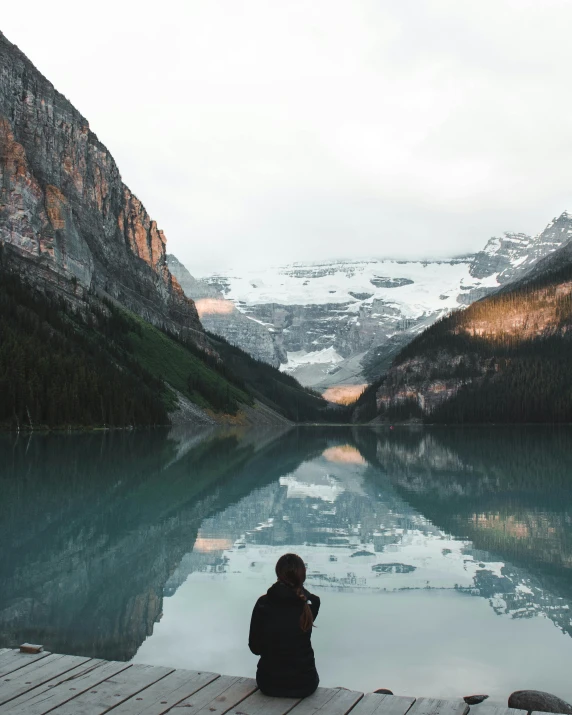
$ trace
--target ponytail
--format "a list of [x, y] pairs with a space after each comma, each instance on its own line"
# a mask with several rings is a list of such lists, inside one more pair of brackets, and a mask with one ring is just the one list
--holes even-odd
[[302, 586], [306, 577], [306, 569], [303, 561], [297, 554], [284, 554], [278, 561], [276, 565], [276, 574], [279, 581], [294, 589], [296, 594], [304, 604], [300, 618], [300, 627], [302, 631], [307, 632], [311, 630], [313, 626], [313, 615]]
[[313, 626], [313, 615], [309, 604], [302, 588], [303, 587], [296, 588], [296, 593], [301, 600], [302, 600], [304, 604], [301, 616], [300, 617], [300, 626], [303, 632], [307, 632], [311, 630]]

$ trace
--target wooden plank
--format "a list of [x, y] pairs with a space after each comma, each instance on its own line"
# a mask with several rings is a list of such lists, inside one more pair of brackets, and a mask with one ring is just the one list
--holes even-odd
[[300, 698], [283, 698], [266, 696], [261, 691], [257, 691], [231, 710], [229, 711], [230, 715], [285, 715], [291, 711], [301, 700]]
[[181, 669], [174, 671], [142, 692], [126, 701], [113, 710], [113, 715], [162, 715], [170, 710], [175, 705], [220, 677], [218, 674], [207, 672], [197, 672]]
[[[508, 708], [503, 706], [485, 705], [480, 705], [476, 706], [471, 706], [470, 710], [477, 715], [527, 715], [528, 711], [524, 710]], [[545, 713], [541, 715], [546, 715]]]
[[9, 657], [10, 654], [15, 655], [20, 652], [16, 649], [8, 648], [3, 648], [0, 654], [0, 661], [4, 661], [5, 659]]
[[461, 699], [448, 699], [426, 698], [419, 698], [411, 708], [408, 715], [466, 715], [469, 711], [469, 706]]
[[53, 654], [37, 662], [9, 674], [0, 681], [0, 705], [7, 703], [20, 695], [60, 676], [82, 665], [91, 659], [79, 656], [69, 656]]
[[347, 715], [357, 702], [363, 698], [363, 693], [338, 688], [334, 689], [318, 688], [314, 694], [304, 699], [291, 710], [292, 715], [313, 715], [316, 713], [319, 715]]
[[222, 676], [194, 694], [177, 704], [170, 712], [174, 715], [184, 715], [191, 712], [195, 715], [223, 715], [257, 690], [257, 685], [255, 679], [229, 676]]
[[7, 682], [13, 681], [18, 678], [23, 678], [25, 679], [37, 669], [44, 666], [47, 663], [58, 661], [64, 656], [60, 654], [50, 654], [44, 658], [36, 658], [33, 660], [26, 662], [18, 667], [14, 667], [15, 663], [13, 662], [12, 666], [6, 666], [11, 668], [9, 673], [6, 673], [0, 677], [0, 686]]
[[401, 715], [410, 714], [410, 710], [415, 702], [415, 698], [411, 697], [397, 696], [371, 693], [364, 696], [352, 711], [352, 715]]
[[102, 714], [115, 707], [157, 682], [173, 671], [173, 669], [164, 667], [135, 664], [88, 690], [71, 700], [57, 707], [52, 712], [56, 715], [87, 715]]
[[[51, 653], [44, 657], [40, 657], [31, 655], [22, 659], [18, 658], [14, 658], [9, 661], [7, 661], [4, 669], [9, 671], [0, 676], [0, 683], [1, 683], [12, 678], [18, 677], [24, 672], [28, 673], [34, 671], [47, 658], [49, 663], [64, 656], [60, 654], [51, 654]], [[37, 654], [44, 656], [43, 652], [42, 654]]]
[[50, 653], [45, 651], [39, 654], [23, 654], [16, 650], [11, 650], [11, 651], [0, 656], [0, 678], [12, 672], [44, 658], [48, 657]]
[[7, 713], [11, 715], [42, 715], [67, 702], [109, 678], [130, 667], [131, 663], [98, 660], [94, 659], [67, 674], [62, 678], [57, 678], [31, 691], [27, 691], [4, 706], [0, 706], [0, 715]]

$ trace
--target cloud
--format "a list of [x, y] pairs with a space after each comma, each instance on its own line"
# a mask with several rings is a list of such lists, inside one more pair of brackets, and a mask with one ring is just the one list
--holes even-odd
[[2, 29], [85, 115], [118, 162], [123, 178], [166, 232], [170, 249], [195, 273], [254, 263], [371, 255], [440, 256], [480, 249], [489, 236], [507, 230], [541, 231], [547, 221], [570, 205], [572, 130], [572, 101], [568, 87], [572, 53], [567, 30], [572, 24], [572, 5], [566, 0], [482, 0], [477, 4], [446, 0], [290, 0], [170, 0], [134, 3], [101, 0], [97, 8], [61, 0], [47, 4], [31, 0], [25, 16], [14, 4], [4, 9]]

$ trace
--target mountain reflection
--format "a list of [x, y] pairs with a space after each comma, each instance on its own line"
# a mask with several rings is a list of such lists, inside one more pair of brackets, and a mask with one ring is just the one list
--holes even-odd
[[[190, 435], [158, 431], [80, 435], [34, 435], [26, 440], [4, 436], [0, 441], [0, 544], [0, 643], [11, 646], [27, 640], [41, 642], [52, 651], [121, 659], [131, 658], [161, 615], [164, 585], [187, 551], [193, 548], [202, 519], [258, 487], [257, 478], [272, 480], [277, 477], [272, 449], [262, 437], [255, 443], [231, 433], [209, 432]], [[246, 464], [265, 464], [265, 469], [253, 474], [243, 472]], [[298, 458], [293, 448], [289, 460]]]
[[311, 588], [331, 588], [351, 594], [353, 590], [454, 589], [487, 599], [497, 613], [519, 618], [542, 614], [571, 634], [572, 568], [572, 434], [566, 429], [497, 429], [381, 430], [334, 428], [302, 428], [283, 433], [212, 431], [189, 434], [183, 430], [67, 435], [3, 436], [0, 440], [0, 647], [29, 640], [42, 642], [49, 650], [117, 659], [130, 659], [161, 617], [164, 603], [194, 571], [209, 572], [215, 576], [256, 574], [287, 549], [310, 548], [308, 581]]

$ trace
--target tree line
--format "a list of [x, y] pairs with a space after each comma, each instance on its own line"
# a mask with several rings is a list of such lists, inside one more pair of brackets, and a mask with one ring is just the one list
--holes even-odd
[[129, 358], [121, 344], [125, 334], [122, 326], [116, 315], [105, 316], [102, 311], [84, 315], [53, 295], [36, 293], [18, 277], [7, 271], [0, 265], [0, 425], [13, 429], [78, 426], [100, 426], [122, 427], [138, 424], [169, 424], [163, 394], [164, 384], [144, 370], [136, 361]]

